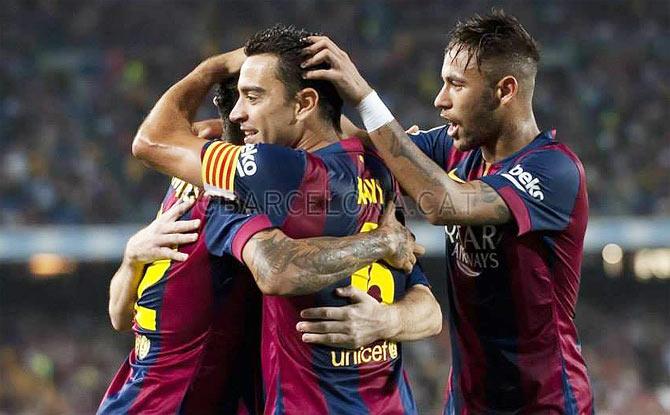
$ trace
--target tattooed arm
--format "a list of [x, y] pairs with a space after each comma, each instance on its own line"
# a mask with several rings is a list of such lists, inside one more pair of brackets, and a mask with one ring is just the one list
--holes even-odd
[[409, 138], [401, 126], [395, 120], [368, 134], [371, 140], [391, 171], [396, 173], [397, 180], [407, 193], [412, 197], [431, 223], [436, 224], [465, 224], [476, 225], [505, 223], [511, 219], [511, 214], [506, 204], [493, 188], [481, 181], [477, 180], [461, 183], [452, 180], [447, 173], [420, 150]]
[[260, 290], [266, 295], [301, 295], [315, 292], [344, 278], [373, 262], [384, 259], [391, 266], [410, 272], [416, 260], [415, 255], [423, 255], [424, 248], [415, 242], [412, 234], [395, 219], [395, 209], [391, 203], [376, 230], [345, 237], [319, 237], [303, 239], [290, 238], [278, 229], [262, 231], [254, 235], [245, 245], [242, 252], [243, 260], [252, 272]]
[[[430, 222], [434, 224], [469, 224], [473, 225], [505, 223], [511, 219], [509, 208], [498, 194], [488, 185], [478, 180], [462, 183], [454, 182], [444, 170], [423, 153], [409, 138], [401, 126], [394, 120], [367, 134], [389, 168], [395, 175], [402, 188], [415, 200]], [[307, 69], [304, 78], [330, 81], [335, 85], [341, 96], [355, 106], [373, 90], [360, 74], [348, 55], [326, 37], [314, 36], [309, 39], [313, 43], [304, 49], [307, 59], [302, 63]], [[360, 131], [352, 127], [351, 123], [345, 123], [344, 128], [349, 134], [360, 135]], [[329, 69], [320, 69], [323, 63], [328, 64]], [[318, 69], [308, 69], [314, 66]]]

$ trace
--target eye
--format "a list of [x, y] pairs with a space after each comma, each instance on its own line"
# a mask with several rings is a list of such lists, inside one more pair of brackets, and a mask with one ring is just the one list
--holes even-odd
[[247, 101], [251, 103], [255, 102], [258, 98], [258, 97], [251, 95], [246, 95], [245, 97]]

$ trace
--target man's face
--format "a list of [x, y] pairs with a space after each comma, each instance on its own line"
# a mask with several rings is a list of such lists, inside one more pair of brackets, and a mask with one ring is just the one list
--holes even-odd
[[441, 75], [444, 84], [435, 99], [434, 106], [440, 109], [440, 116], [450, 122], [448, 133], [454, 140], [454, 145], [461, 151], [467, 151], [478, 147], [493, 140], [499, 135], [500, 127], [500, 114], [498, 114], [499, 102], [495, 95], [495, 89], [488, 85], [484, 75], [478, 70], [474, 56], [466, 68], [467, 56], [467, 50], [462, 50], [456, 57], [454, 47], [445, 54]]
[[238, 84], [239, 98], [229, 117], [232, 122], [240, 124], [241, 129], [245, 136], [244, 140], [246, 144], [271, 143], [289, 146], [297, 141], [299, 132], [296, 126], [295, 111], [295, 101], [286, 99], [286, 90], [284, 84], [276, 76], [277, 57], [269, 54], [263, 54], [247, 57], [241, 68]]

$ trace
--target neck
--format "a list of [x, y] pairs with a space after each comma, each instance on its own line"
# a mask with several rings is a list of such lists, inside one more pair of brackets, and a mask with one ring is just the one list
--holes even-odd
[[339, 141], [342, 139], [342, 134], [335, 130], [332, 126], [326, 125], [326, 123], [319, 123], [314, 126], [307, 127], [301, 137], [295, 145], [294, 148], [301, 149], [309, 152], [313, 152]]
[[519, 121], [506, 123], [500, 134], [493, 140], [489, 143], [482, 145], [482, 154], [485, 161], [490, 164], [500, 161], [513, 154], [531, 142], [540, 133], [532, 111], [526, 117]]

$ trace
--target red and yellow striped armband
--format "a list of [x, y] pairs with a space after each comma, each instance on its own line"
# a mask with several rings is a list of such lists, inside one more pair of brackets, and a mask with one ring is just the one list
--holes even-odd
[[202, 179], [205, 189], [209, 192], [218, 195], [231, 196], [234, 191], [234, 183], [236, 168], [240, 153], [243, 147], [219, 141], [211, 143], [206, 149], [202, 157]]

